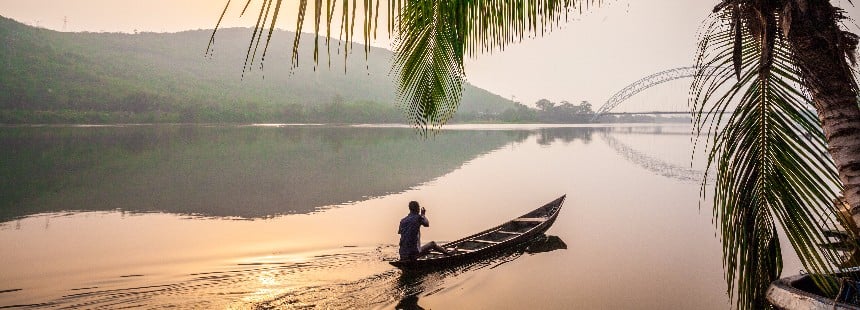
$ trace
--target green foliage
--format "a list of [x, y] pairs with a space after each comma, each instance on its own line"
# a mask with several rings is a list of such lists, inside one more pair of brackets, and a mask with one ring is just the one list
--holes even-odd
[[463, 29], [457, 27], [461, 11], [456, 10], [455, 1], [442, 0], [438, 1], [419, 1], [409, 2], [401, 16], [400, 23], [403, 28], [417, 30], [399, 35], [395, 54], [393, 71], [399, 80], [399, 100], [408, 117], [412, 123], [425, 130], [430, 127], [438, 127], [446, 123], [455, 114], [461, 97], [465, 74], [463, 66]]
[[537, 115], [542, 122], [553, 123], [590, 123], [594, 115], [591, 105], [588, 101], [582, 101], [578, 106], [566, 101], [561, 101], [560, 104], [545, 99], [541, 99], [534, 104], [539, 108]]
[[516, 108], [512, 109], [508, 109], [503, 112], [499, 117], [501, 121], [512, 123], [531, 123], [538, 122], [537, 112], [534, 110], [526, 106], [521, 104], [517, 104]]
[[[207, 58], [203, 54], [209, 31], [189, 31], [169, 34], [63, 33], [29, 27], [0, 16], [0, 119], [1, 123], [74, 122], [307, 122], [404, 122], [394, 104], [396, 88], [389, 75], [390, 51], [374, 48], [374, 55], [366, 60], [351, 60], [345, 63], [346, 73], [313, 69], [309, 59], [306, 66], [289, 71], [291, 43], [275, 41], [268, 47], [267, 70], [261, 71], [249, 66], [242, 78], [242, 64], [246, 50], [240, 46], [253, 33], [251, 29], [220, 29], [217, 43]], [[465, 113], [480, 111], [499, 113], [514, 106], [509, 100], [469, 85], [464, 85], [464, 101], [461, 111]], [[371, 117], [358, 109], [338, 111], [336, 115], [319, 114], [322, 109], [334, 96], [342, 96], [345, 109], [374, 102], [372, 109], [381, 114]], [[293, 35], [285, 31], [274, 31], [275, 36]], [[299, 48], [311, 48], [310, 44], [302, 44]]]
[[[394, 1], [388, 1], [392, 11], [389, 17], [389, 24], [396, 27], [397, 46], [395, 52], [394, 72], [398, 73], [398, 86], [399, 102], [414, 125], [422, 129], [435, 128], [445, 124], [455, 112], [460, 101], [461, 85], [465, 79], [463, 64], [464, 56], [495, 50], [503, 50], [506, 45], [517, 42], [530, 35], [542, 35], [549, 27], [567, 18], [569, 11], [599, 1], [503, 1], [499, 2], [446, 0], [440, 1]], [[392, 8], [396, 2], [397, 10]]]
[[[450, 120], [459, 107], [465, 78], [463, 56], [504, 49], [508, 44], [518, 42], [529, 36], [543, 35], [555, 25], [567, 19], [570, 12], [577, 10], [581, 13], [591, 5], [603, 2], [598, 0], [546, 0], [524, 1], [460, 1], [456, 0], [422, 1], [389, 0], [387, 4], [389, 33], [394, 33], [396, 43], [393, 70], [398, 79], [397, 101], [409, 120], [424, 133], [428, 130], [437, 128]], [[326, 48], [330, 52], [332, 20], [336, 15], [340, 14], [339, 36], [349, 42], [354, 39], [356, 11], [363, 11], [362, 25], [366, 59], [371, 57], [369, 42], [377, 33], [380, 1], [367, 0], [360, 3], [345, 1], [339, 10], [335, 8], [332, 1], [317, 1], [313, 2], [314, 34], [314, 64], [319, 61], [319, 37], [324, 27], [326, 34]], [[281, 5], [281, 0], [265, 0], [258, 3], [259, 17], [254, 29], [255, 33], [270, 30], [275, 24], [266, 25], [266, 21], [276, 19], [279, 11], [270, 9], [273, 4], [277, 7]], [[297, 18], [297, 31], [294, 37], [295, 47], [301, 41], [301, 30], [310, 5], [308, 0], [300, 0]], [[293, 48], [292, 53], [293, 68], [299, 67], [299, 48]], [[261, 41], [259, 36], [252, 36], [250, 46], [259, 45]], [[256, 54], [249, 48], [246, 56], [253, 64]], [[343, 44], [345, 59], [353, 43]], [[253, 1], [247, 0], [244, 5], [243, 14]], [[270, 36], [265, 41], [266, 46], [270, 45]]]
[[[698, 134], [714, 133], [707, 145], [709, 150], [708, 165], [716, 167], [714, 212], [723, 247], [723, 265], [730, 295], [737, 289], [737, 306], [742, 309], [756, 309], [770, 307], [764, 297], [769, 284], [780, 276], [782, 267], [780, 244], [776, 228], [778, 222], [806, 269], [812, 274], [830, 273], [837, 260], [833, 253], [824, 250], [818, 245], [827, 241], [822, 230], [840, 227], [831, 203], [842, 190], [832, 161], [828, 155], [824, 136], [808, 97], [801, 92], [799, 73], [793, 65], [793, 56], [784, 36], [776, 27], [783, 17], [777, 11], [761, 12], [752, 4], [741, 3], [729, 6], [711, 17], [701, 41], [698, 64], [702, 71], [694, 81], [692, 99], [698, 113], [695, 120]], [[826, 278], [813, 276], [825, 291], [832, 293], [837, 285]], [[710, 67], [719, 67], [715, 75], [703, 74]], [[734, 114], [722, 114], [733, 110]]]

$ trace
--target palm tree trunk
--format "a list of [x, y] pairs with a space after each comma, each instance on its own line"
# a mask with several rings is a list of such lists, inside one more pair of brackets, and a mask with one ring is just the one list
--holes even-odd
[[851, 207], [852, 217], [856, 223], [860, 223], [860, 109], [854, 80], [846, 56], [846, 48], [852, 53], [857, 41], [852, 42], [838, 27], [838, 12], [827, 0], [822, 1], [796, 1], [799, 5], [792, 9], [790, 28], [784, 28], [788, 33], [788, 39], [791, 45], [802, 76], [810, 92], [828, 143], [828, 147], [844, 187], [844, 199]]

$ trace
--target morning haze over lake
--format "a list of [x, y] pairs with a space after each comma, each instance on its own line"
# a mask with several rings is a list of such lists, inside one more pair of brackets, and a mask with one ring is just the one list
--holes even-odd
[[[557, 126], [537, 125], [455, 125], [426, 140], [416, 136], [414, 129], [395, 127], [312, 126], [158, 125], [90, 127], [17, 127], [4, 129], [2, 143], [15, 147], [3, 150], [4, 178], [17, 180], [4, 188], [2, 238], [4, 269], [4, 285], [21, 290], [0, 295], [7, 304], [45, 303], [51, 307], [131, 305], [228, 308], [267, 305], [289, 308], [312, 306], [324, 308], [392, 308], [409, 292], [422, 307], [465, 308], [527, 307], [554, 308], [633, 307], [660, 308], [668, 302], [688, 308], [725, 308], [728, 302], [722, 288], [719, 249], [708, 214], [697, 210], [701, 164], [690, 168], [688, 154], [672, 150], [689, 148], [689, 127], [670, 125]], [[397, 258], [396, 225], [410, 200], [420, 200], [433, 224], [421, 234], [424, 240], [452, 241], [520, 215], [567, 192], [566, 206], [547, 235], [554, 242], [546, 252], [531, 253], [532, 247], [409, 280], [384, 261]], [[618, 296], [615, 287], [625, 287], [623, 298]], [[655, 287], [654, 278], [667, 284]]]
[[[796, 230], [838, 238], [838, 254], [820, 254], [828, 272], [845, 272], [840, 259], [852, 256], [850, 227], [833, 206], [830, 191], [843, 188], [824, 147], [820, 126], [767, 127], [788, 141], [771, 153], [818, 167], [801, 172], [743, 169], [770, 161], [767, 156], [709, 161], [710, 149], [757, 138], [722, 139], [733, 127], [719, 119], [761, 120], [741, 102], [727, 103], [724, 110], [698, 109], [696, 83], [719, 74], [721, 65], [695, 63], [702, 24], [718, 2], [652, 1], [574, 1], [556, 8], [554, 0], [534, 6], [504, 1], [476, 10], [461, 2], [411, 1], [400, 24], [416, 35], [387, 25], [396, 7], [332, 2], [302, 9], [299, 2], [253, 1], [229, 4], [225, 1], [22, 1], [0, 0], [0, 308], [45, 309], [725, 309], [770, 307], [763, 291], [746, 292], [738, 280], [767, 285], [780, 278], [818, 270], [795, 251]], [[822, 228], [808, 228], [780, 208], [736, 214], [731, 207], [754, 205], [763, 182], [727, 187], [726, 176], [766, 175], [770, 171], [789, 179], [785, 189], [813, 179], [829, 190], [800, 190], [800, 198], [827, 205], [809, 212]], [[767, 114], [783, 123], [817, 121], [811, 106], [794, 118], [790, 108]], [[811, 292], [849, 304], [852, 295], [806, 280]], [[439, 22], [458, 20], [463, 12], [470, 27], [458, 28]], [[741, 247], [757, 251], [725, 253], [744, 238]], [[776, 206], [790, 205], [791, 200], [771, 195]], [[295, 29], [301, 12], [306, 12], [301, 29]], [[304, 33], [294, 50], [296, 30]], [[852, 5], [845, 16], [860, 16]], [[317, 16], [321, 36], [314, 37]]]

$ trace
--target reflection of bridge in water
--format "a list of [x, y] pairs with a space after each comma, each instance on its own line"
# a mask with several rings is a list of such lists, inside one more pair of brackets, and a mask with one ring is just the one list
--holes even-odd
[[[555, 142], [569, 143], [573, 141], [580, 141], [587, 144], [593, 140], [592, 136], [596, 133], [600, 138], [604, 142], [623, 159], [654, 174], [684, 182], [700, 182], [706, 171], [692, 168], [690, 162], [686, 166], [669, 162], [657, 156], [651, 155], [647, 152], [627, 144], [618, 137], [634, 135], [667, 136], [692, 136], [692, 131], [683, 130], [682, 127], [642, 126], [644, 127], [587, 127], [565, 128], [543, 128], [536, 131], [537, 143], [541, 145], [549, 145]], [[713, 179], [709, 175], [709, 180]]]
[[[649, 155], [634, 148], [624, 143], [620, 140], [614, 137], [617, 133], [607, 131], [603, 131], [600, 136], [604, 142], [620, 156], [630, 162], [654, 174], [686, 182], [700, 182], [705, 175], [705, 171], [670, 163], [657, 157]], [[673, 133], [653, 132], [652, 135], [682, 135], [679, 133]], [[637, 133], [640, 134], [650, 134], [648, 133]]]
[[697, 67], [681, 67], [655, 73], [634, 82], [612, 95], [596, 112], [592, 119], [593, 122], [605, 115], [640, 115], [644, 114], [653, 115], [692, 115], [692, 111], [688, 109], [684, 111], [679, 111], [675, 108], [668, 111], [653, 110], [642, 112], [612, 112], [624, 102], [630, 98], [652, 87], [668, 82], [684, 78], [694, 77], [698, 74], [709, 75], [713, 75], [717, 71], [718, 67], [708, 67], [701, 73]]

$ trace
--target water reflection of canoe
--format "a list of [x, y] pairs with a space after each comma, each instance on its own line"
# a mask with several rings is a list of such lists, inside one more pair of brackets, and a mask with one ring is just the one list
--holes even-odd
[[406, 261], [393, 261], [388, 263], [402, 269], [414, 269], [440, 267], [461, 263], [503, 250], [530, 240], [541, 235], [553, 225], [561, 209], [566, 196], [565, 194], [557, 199], [522, 216], [495, 227], [443, 245], [442, 247], [455, 252], [451, 255], [446, 255], [434, 251], [416, 260]]

